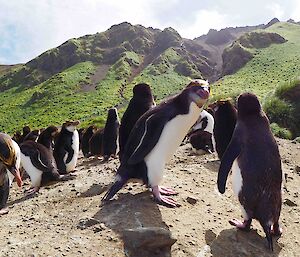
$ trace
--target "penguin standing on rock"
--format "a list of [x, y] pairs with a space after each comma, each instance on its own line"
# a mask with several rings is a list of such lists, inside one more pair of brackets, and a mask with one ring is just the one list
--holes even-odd
[[178, 194], [174, 190], [159, 186], [163, 176], [163, 171], [166, 163], [171, 158], [189, 130], [197, 120], [202, 110], [203, 106], [207, 101], [209, 96], [209, 85], [207, 81], [201, 80], [196, 80], [189, 83], [188, 85], [181, 93], [165, 102], [151, 109], [142, 116], [135, 125], [127, 142], [121, 162], [117, 172], [115, 182], [105, 195], [102, 201], [107, 201], [113, 197], [123, 186], [127, 182], [132, 179], [138, 179], [151, 188], [155, 199], [160, 203], [173, 208], [179, 205], [172, 199], [161, 194], [172, 195]]
[[16, 154], [12, 139], [11, 140], [10, 136], [4, 133], [0, 133], [0, 215], [6, 214], [9, 211], [6, 205], [8, 199], [10, 186], [7, 171], [8, 170], [15, 176], [18, 186], [21, 187], [22, 185], [22, 180], [18, 169], [16, 166]]
[[115, 108], [111, 108], [108, 112], [107, 120], [104, 128], [103, 137], [103, 141], [102, 145], [103, 149], [103, 156], [105, 161], [107, 161], [110, 157], [111, 156], [115, 156], [117, 151], [117, 149], [118, 133], [120, 124], [118, 116], [117, 109]]
[[21, 153], [21, 162], [23, 167], [29, 176], [32, 184], [31, 188], [27, 191], [28, 195], [33, 193], [38, 192], [41, 186], [50, 181], [66, 180], [67, 175], [60, 175], [57, 169], [56, 163], [51, 150], [47, 148], [43, 145], [34, 141], [28, 140], [20, 145]]
[[279, 226], [279, 218], [281, 210], [282, 200], [281, 190], [282, 176], [281, 159], [276, 141], [270, 129], [269, 122], [265, 114], [262, 109], [258, 99], [254, 94], [248, 93], [244, 93], [239, 96], [238, 101], [238, 112], [237, 123], [231, 140], [222, 158], [217, 181], [219, 192], [223, 194], [225, 191], [226, 181], [231, 168], [232, 170], [232, 179], [233, 191], [240, 201], [244, 221], [242, 222], [236, 219], [229, 220], [230, 224], [244, 231], [249, 231], [252, 219], [257, 219], [260, 223], [266, 235], [269, 249], [273, 250], [272, 235], [281, 235], [281, 230]]
[[66, 121], [63, 125], [60, 132], [57, 137], [54, 148], [53, 154], [60, 174], [65, 174], [69, 172], [74, 171], [76, 166], [79, 152], [79, 135], [77, 129], [76, 131], [76, 126], [78, 126], [80, 122], [78, 121]]
[[131, 131], [138, 119], [147, 111], [151, 108], [155, 106], [155, 102], [149, 84], [141, 83], [134, 86], [133, 91], [133, 96], [129, 103], [127, 108], [122, 117], [120, 126], [119, 131], [119, 156], [121, 160], [121, 158], [127, 141], [129, 137]]

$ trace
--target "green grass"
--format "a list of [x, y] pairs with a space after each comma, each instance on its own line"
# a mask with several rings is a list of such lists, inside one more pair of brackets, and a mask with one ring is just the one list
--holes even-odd
[[289, 41], [282, 44], [272, 44], [270, 47], [259, 49], [254, 53], [254, 58], [247, 63], [244, 67], [234, 74], [226, 76], [215, 83], [213, 89], [214, 94], [222, 96], [235, 95], [247, 91], [255, 93], [262, 99], [272, 92], [278, 85], [289, 80], [300, 73], [300, 26], [298, 25], [287, 23], [277, 23], [267, 29], [267, 31], [277, 33]]

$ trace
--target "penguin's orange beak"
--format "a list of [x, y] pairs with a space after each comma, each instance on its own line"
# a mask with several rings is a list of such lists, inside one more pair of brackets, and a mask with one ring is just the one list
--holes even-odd
[[11, 173], [15, 176], [16, 180], [18, 186], [21, 187], [22, 185], [22, 178], [21, 178], [19, 170], [15, 167], [12, 167], [10, 170]]
[[197, 90], [197, 94], [203, 99], [208, 99], [210, 94], [210, 88], [205, 86], [206, 87], [202, 86], [201, 85], [201, 89]]

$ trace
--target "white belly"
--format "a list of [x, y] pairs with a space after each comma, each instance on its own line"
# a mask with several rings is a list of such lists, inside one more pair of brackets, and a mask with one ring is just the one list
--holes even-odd
[[[72, 146], [71, 146], [74, 151], [73, 157], [69, 163], [66, 163], [66, 171], [69, 172], [74, 171], [75, 167], [76, 167], [79, 151], [79, 135], [77, 130], [76, 129], [73, 133], [72, 140]], [[67, 154], [64, 159], [65, 162], [67, 158]]]
[[[232, 169], [232, 184], [234, 193], [238, 199], [238, 197], [240, 192], [241, 192], [243, 184], [243, 179], [241, 173], [241, 171], [238, 165], [237, 159], [233, 162]], [[245, 210], [243, 206], [240, 203], [241, 212], [242, 210], [242, 215], [245, 220], [248, 220], [248, 215]]]
[[177, 116], [167, 123], [163, 129], [159, 139], [156, 145], [151, 151], [144, 159], [146, 163], [148, 171], [148, 178], [150, 186], [155, 186], [159, 184], [163, 177], [163, 170], [166, 162], [169, 161], [191, 127], [195, 123], [199, 116], [201, 110], [193, 101], [190, 106], [189, 113], [184, 115], [179, 115]]
[[27, 173], [30, 177], [31, 182], [33, 187], [40, 187], [42, 178], [42, 173], [44, 172], [40, 170], [33, 166], [29, 156], [25, 156], [21, 151], [21, 163], [23, 167]]

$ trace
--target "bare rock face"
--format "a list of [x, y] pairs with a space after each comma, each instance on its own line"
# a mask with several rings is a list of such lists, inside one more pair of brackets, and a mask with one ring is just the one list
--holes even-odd
[[158, 227], [139, 227], [141, 228], [129, 229], [125, 229], [123, 235], [124, 245], [125, 251], [129, 254], [127, 255], [133, 257], [144, 256], [171, 256], [171, 246], [178, 240], [172, 237], [171, 232], [166, 229]]

